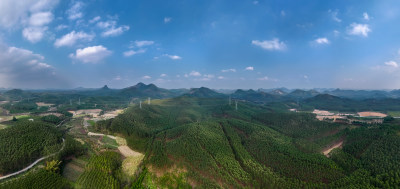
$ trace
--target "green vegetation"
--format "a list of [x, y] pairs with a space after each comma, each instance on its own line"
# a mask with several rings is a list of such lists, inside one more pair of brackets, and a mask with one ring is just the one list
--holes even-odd
[[5, 174], [13, 171], [18, 170], [23, 168], [37, 159], [45, 155], [58, 151], [61, 147], [61, 133], [52, 125], [41, 122], [17, 121], [14, 126], [1, 130], [0, 131], [0, 173]]
[[103, 188], [107, 189], [112, 188], [120, 188], [120, 180], [116, 177], [118, 173], [121, 163], [120, 156], [117, 152], [108, 152], [104, 152], [97, 156], [94, 156], [91, 158], [86, 166], [86, 170], [78, 179], [76, 184], [76, 188]]
[[14, 180], [3, 182], [5, 183], [0, 183], [0, 189], [20, 189], [24, 188], [41, 189], [46, 188], [59, 189], [70, 188], [70, 185], [67, 180], [60, 175], [56, 173], [47, 171], [43, 169], [41, 169], [36, 172], [31, 172], [26, 175], [24, 175], [20, 178], [12, 179]]
[[[111, 120], [97, 122], [94, 129], [104, 132], [124, 134], [130, 147], [146, 154], [145, 161], [145, 166], [152, 167], [151, 171], [161, 172], [163, 176], [157, 177], [149, 173], [140, 182], [144, 188], [154, 185], [169, 187], [176, 187], [177, 180], [184, 186], [190, 183], [206, 188], [222, 187], [227, 188], [231, 187], [240, 188], [248, 186], [256, 188], [309, 188], [346, 187], [350, 184], [354, 187], [366, 187], [371, 186], [380, 187], [395, 186], [399, 180], [396, 175], [399, 170], [398, 159], [400, 150], [393, 145], [398, 145], [398, 127], [391, 127], [387, 125], [399, 124], [393, 121], [382, 126], [378, 125], [370, 128], [363, 127], [349, 130], [349, 126], [315, 120], [315, 115], [306, 113], [281, 113], [249, 103], [239, 103], [239, 110], [235, 111], [234, 106], [227, 106], [225, 99], [204, 99], [184, 97], [174, 99], [155, 101], [152, 106], [132, 107], [123, 114]], [[342, 150], [338, 149], [333, 151], [331, 158], [324, 157], [321, 152], [325, 147], [341, 139], [345, 139], [345, 146]], [[391, 137], [383, 138], [383, 133]], [[178, 167], [179, 172], [173, 167]]]

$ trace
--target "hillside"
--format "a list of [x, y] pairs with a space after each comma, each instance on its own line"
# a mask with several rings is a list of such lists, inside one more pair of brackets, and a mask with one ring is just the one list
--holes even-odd
[[183, 95], [186, 96], [201, 98], [223, 98], [227, 97], [226, 95], [216, 92], [208, 88], [204, 87], [199, 87], [201, 88], [194, 88], [190, 89], [190, 91]]
[[[128, 137], [128, 145], [137, 150], [147, 154], [145, 163], [150, 172], [146, 177], [161, 185], [163, 179], [172, 179], [170, 185], [163, 183], [165, 187], [169, 186], [176, 187], [172, 178], [181, 178], [191, 185], [205, 187], [241, 188], [245, 186], [251, 186], [257, 188], [291, 188], [340, 186], [344, 187], [348, 185], [348, 180], [361, 177], [354, 170], [349, 172], [339, 159], [334, 160], [327, 158], [320, 153], [322, 149], [346, 135], [347, 131], [343, 125], [317, 121], [313, 114], [281, 113], [270, 113], [261, 106], [248, 103], [240, 102], [237, 111], [224, 100], [185, 97], [163, 100], [154, 102], [155, 105], [145, 106], [141, 109], [133, 107], [113, 120], [100, 122], [96, 126], [96, 130], [122, 134]], [[364, 183], [354, 183], [354, 186], [369, 186], [373, 182], [368, 181]], [[353, 144], [352, 139], [345, 144]], [[150, 183], [142, 182], [145, 186]], [[389, 160], [392, 164], [394, 159]]]

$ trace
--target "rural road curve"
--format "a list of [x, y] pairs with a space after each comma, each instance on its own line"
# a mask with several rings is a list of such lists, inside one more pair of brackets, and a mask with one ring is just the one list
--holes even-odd
[[62, 141], [63, 139], [63, 144], [61, 149], [60, 150], [60, 151], [54, 153], [47, 156], [41, 158], [37, 160], [31, 164], [27, 167], [21, 170], [4, 176], [0, 177], [0, 180], [8, 178], [19, 174], [25, 172], [30, 169], [38, 163], [43, 160], [55, 155], [63, 150], [65, 145], [65, 141], [63, 137]]

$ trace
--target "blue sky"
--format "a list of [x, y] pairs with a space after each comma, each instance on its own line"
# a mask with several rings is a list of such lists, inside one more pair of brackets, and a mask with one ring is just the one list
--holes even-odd
[[185, 88], [205, 86], [212, 88], [272, 88], [277, 87], [300, 88], [342, 88], [365, 89], [389, 89], [400, 88], [400, 37], [400, 2], [395, 0], [379, 1], [346, 0], [334, 1], [243, 0], [239, 1], [219, 0], [212, 1], [178, 0], [173, 1], [91, 0], [84, 1], [72, 0], [1, 0], [0, 8], [0, 87], [44, 88], [100, 87], [106, 84], [113, 88], [121, 88], [133, 85], [138, 82], [153, 83], [166, 88]]

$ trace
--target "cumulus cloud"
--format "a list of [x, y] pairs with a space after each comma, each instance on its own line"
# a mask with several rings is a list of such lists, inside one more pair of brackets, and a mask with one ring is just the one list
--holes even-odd
[[224, 77], [222, 76], [218, 76], [218, 79], [224, 79]]
[[10, 87], [14, 88], [18, 87], [27, 88], [35, 88], [60, 87], [60, 84], [65, 84], [65, 82], [57, 76], [56, 72], [54, 67], [44, 62], [45, 58], [41, 54], [36, 54], [30, 50], [14, 47], [10, 47], [4, 44], [0, 43], [0, 87]]
[[245, 70], [249, 71], [253, 71], [254, 69], [254, 67], [250, 66], [251, 67], [246, 67]]
[[147, 51], [144, 49], [140, 49], [136, 51], [132, 50], [126, 51], [123, 53], [125, 57], [129, 57], [137, 54], [145, 53]]
[[32, 26], [42, 26], [50, 23], [53, 19], [53, 14], [50, 12], [37, 12], [39, 13], [32, 14], [29, 20], [29, 24]]
[[84, 3], [79, 1], [75, 1], [72, 5], [66, 12], [68, 15], [68, 19], [73, 20], [75, 20], [83, 17], [82, 8], [84, 7]]
[[253, 40], [252, 43], [253, 45], [258, 46], [266, 50], [271, 50], [269, 51], [276, 50], [285, 50], [286, 48], [286, 44], [283, 42], [279, 41], [279, 39], [277, 38], [275, 38], [271, 40], [258, 41], [260, 40]]
[[395, 68], [398, 68], [398, 66], [397, 62], [393, 61], [390, 61], [383, 63], [387, 66]]
[[63, 24], [59, 24], [61, 25], [58, 25], [55, 29], [58, 31], [68, 28], [68, 26]]
[[50, 11], [58, 4], [59, 0], [26, 0], [22, 1], [14, 0], [0, 0], [0, 27], [8, 28], [12, 28], [16, 26], [19, 26], [26, 23], [29, 19], [30, 14], [34, 15], [35, 14], [41, 12], [46, 12]]
[[88, 47], [81, 49], [77, 49], [75, 54], [70, 54], [70, 58], [78, 60], [84, 63], [98, 63], [104, 60], [104, 59], [112, 54], [113, 53], [106, 48], [101, 45], [97, 46], [94, 46]]
[[131, 28], [127, 25], [117, 26], [117, 22], [114, 20], [109, 20], [107, 21], [98, 22], [97, 25], [100, 28], [104, 29], [104, 30], [101, 35], [104, 37], [109, 37], [121, 35], [123, 33], [129, 30]]
[[[200, 77], [201, 75], [200, 72], [197, 72], [197, 71], [192, 71], [189, 73], [189, 76]], [[185, 74], [186, 75], [186, 74]], [[186, 77], [186, 76], [185, 77]]]
[[327, 38], [323, 37], [324, 38], [318, 38], [314, 40], [315, 43], [320, 44], [329, 44], [330, 42]]
[[22, 31], [22, 36], [30, 42], [35, 43], [41, 40], [45, 35], [48, 28], [46, 25], [52, 22], [53, 18], [52, 9], [58, 4], [58, 0], [26, 0], [22, 1], [10, 0], [0, 0], [0, 27], [9, 29], [12, 28], [24, 28]]
[[151, 79], [151, 77], [147, 75], [145, 76], [143, 76], [142, 79]]
[[364, 12], [363, 15], [364, 20], [369, 21], [370, 19], [369, 15], [367, 14], [369, 13]]
[[88, 34], [84, 32], [77, 32], [73, 31], [69, 33], [56, 40], [54, 44], [55, 47], [69, 46], [73, 46], [77, 41], [92, 41], [95, 36], [94, 34]]
[[265, 81], [269, 80], [269, 77], [268, 76], [265, 76], [261, 78], [259, 78], [257, 79], [261, 81]]
[[[154, 44], [154, 41], [151, 41], [143, 40], [141, 41], [135, 41], [134, 43], [136, 47], [140, 47], [149, 46]], [[133, 45], [132, 44], [131, 48], [135, 47]]]
[[351, 35], [356, 35], [366, 37], [368, 37], [368, 33], [371, 32], [371, 29], [370, 29], [368, 24], [364, 24], [352, 23], [348, 28], [348, 34]]
[[101, 17], [99, 16], [97, 16], [95, 17], [88, 22], [90, 23], [95, 23], [101, 19]]
[[161, 74], [160, 77], [166, 77], [168, 75], [166, 74]]
[[172, 21], [172, 18], [170, 17], [165, 17], [164, 19], [164, 23], [168, 23]]
[[116, 36], [120, 35], [126, 31], [127, 31], [131, 28], [129, 26], [123, 25], [124, 26], [116, 27], [117, 28], [113, 27], [109, 28], [102, 33], [102, 35], [103, 37]]
[[22, 34], [24, 38], [33, 43], [39, 42], [44, 36], [44, 35], [48, 28], [46, 27], [28, 27], [23, 29], [23, 33]]
[[173, 60], [179, 60], [183, 58], [177, 55], [173, 55], [165, 54], [163, 55]]
[[226, 72], [236, 72], [236, 69], [230, 68], [232, 69], [225, 69], [220, 71], [223, 72], [225, 73]]

